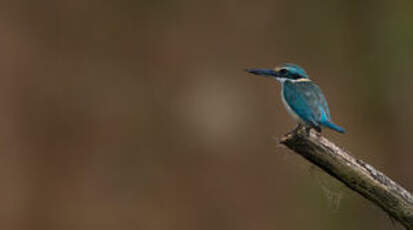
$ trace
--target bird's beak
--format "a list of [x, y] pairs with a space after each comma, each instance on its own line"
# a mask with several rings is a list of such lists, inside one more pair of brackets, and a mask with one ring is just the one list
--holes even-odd
[[273, 77], [277, 78], [279, 76], [277, 71], [276, 71], [272, 69], [268, 69], [254, 68], [250, 68], [252, 69], [247, 69], [244, 71], [251, 73], [255, 75], [260, 75], [264, 77]]

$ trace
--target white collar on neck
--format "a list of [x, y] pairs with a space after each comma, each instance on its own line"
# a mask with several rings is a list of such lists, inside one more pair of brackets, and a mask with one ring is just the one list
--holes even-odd
[[299, 82], [311, 82], [311, 80], [306, 78], [296, 79], [297, 80], [287, 79], [280, 78], [282, 79], [277, 79], [279, 82], [284, 83], [285, 81], [289, 81], [294, 83]]

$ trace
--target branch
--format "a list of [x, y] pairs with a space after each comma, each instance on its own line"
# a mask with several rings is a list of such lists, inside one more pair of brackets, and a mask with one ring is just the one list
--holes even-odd
[[409, 230], [413, 230], [413, 197], [409, 192], [385, 175], [368, 164], [351, 156], [349, 153], [338, 147], [335, 144], [313, 132], [308, 135], [301, 131], [295, 132], [287, 134], [282, 137], [280, 142], [287, 147], [319, 167], [329, 174], [345, 184], [349, 188], [357, 192], [380, 207], [392, 217], [398, 221]]

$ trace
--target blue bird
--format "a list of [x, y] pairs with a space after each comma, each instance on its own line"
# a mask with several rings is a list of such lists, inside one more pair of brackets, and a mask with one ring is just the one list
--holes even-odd
[[312, 128], [321, 133], [321, 126], [326, 127], [341, 133], [345, 133], [345, 130], [331, 121], [330, 111], [329, 110], [326, 99], [318, 85], [317, 85], [310, 80], [304, 69], [294, 64], [282, 64], [281, 66], [273, 69], [267, 69], [255, 68], [245, 70], [248, 72], [256, 75], [260, 75], [277, 80], [282, 84], [282, 90], [281, 94], [283, 103], [288, 111], [298, 122], [298, 127], [293, 131], [306, 127], [307, 132]]

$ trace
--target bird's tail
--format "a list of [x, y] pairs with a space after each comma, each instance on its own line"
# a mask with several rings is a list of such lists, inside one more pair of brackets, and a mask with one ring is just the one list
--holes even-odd
[[341, 127], [337, 125], [330, 121], [325, 121], [321, 124], [324, 126], [336, 131], [341, 133], [345, 133], [345, 129], [344, 129]]

